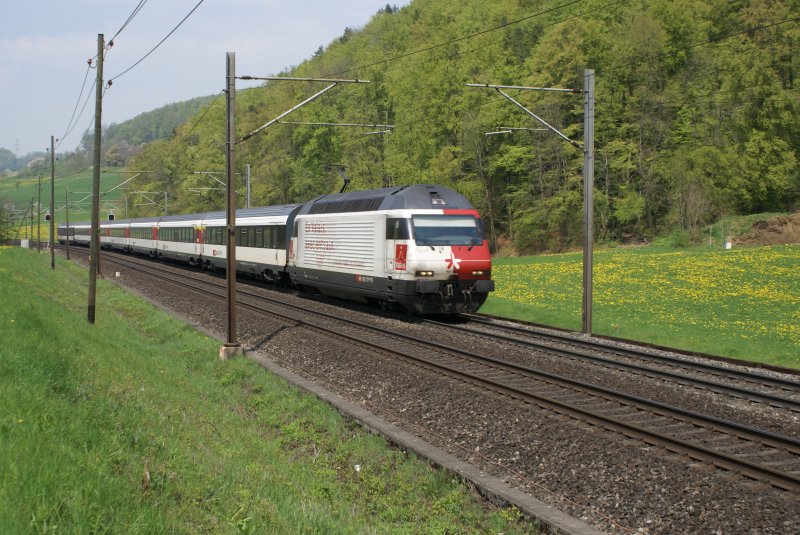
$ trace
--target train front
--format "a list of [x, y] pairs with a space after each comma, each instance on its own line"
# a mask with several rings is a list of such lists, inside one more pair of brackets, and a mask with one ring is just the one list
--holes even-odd
[[393, 247], [395, 269], [404, 267], [409, 277], [413, 276], [416, 298], [404, 305], [419, 314], [444, 313], [469, 313], [477, 311], [494, 288], [494, 282], [491, 278], [491, 256], [482, 223], [476, 209], [458, 209], [426, 210], [422, 213], [412, 213], [411, 217], [400, 221], [395, 226], [407, 225], [408, 229], [399, 229], [399, 234], [407, 234], [408, 240], [396, 240]]

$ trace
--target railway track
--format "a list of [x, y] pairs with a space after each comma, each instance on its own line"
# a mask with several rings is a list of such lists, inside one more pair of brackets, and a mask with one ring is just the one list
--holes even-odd
[[[476, 316], [468, 316], [469, 324], [461, 325], [433, 320], [425, 321], [440, 328], [457, 331], [463, 335], [489, 338], [573, 361], [577, 363], [589, 363], [607, 368], [626, 371], [683, 385], [706, 390], [793, 411], [800, 412], [800, 382], [776, 377], [772, 377], [719, 365], [680, 359], [656, 354], [631, 348], [626, 348], [594, 340], [582, 340], [542, 330], [534, 330], [495, 323]], [[479, 329], [487, 326], [491, 331]]]
[[[290, 326], [302, 326], [366, 349], [455, 379], [515, 401], [609, 430], [691, 458], [700, 463], [711, 465], [790, 491], [800, 490], [800, 441], [794, 439], [661, 403], [527, 367], [402, 334], [305, 307], [290, 304], [240, 289], [238, 305], [262, 314], [267, 314]], [[224, 299], [226, 295], [224, 283], [187, 279], [186, 274], [171, 274], [148, 262], [139, 263], [122, 256], [113, 260], [133, 269], [191, 290]]]

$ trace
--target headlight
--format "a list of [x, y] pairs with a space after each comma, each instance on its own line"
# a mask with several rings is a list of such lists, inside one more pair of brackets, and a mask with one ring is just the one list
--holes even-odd
[[416, 271], [416, 276], [419, 277], [432, 277], [434, 274], [434, 272], [432, 271]]
[[475, 276], [483, 276], [488, 274], [488, 272], [487, 271], [479, 270], [474, 270], [476, 271], [472, 271], [472, 275]]

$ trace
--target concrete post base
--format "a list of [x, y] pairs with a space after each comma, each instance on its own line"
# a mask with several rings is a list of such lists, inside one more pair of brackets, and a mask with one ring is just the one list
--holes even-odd
[[240, 356], [244, 355], [243, 349], [240, 344], [228, 345], [226, 344], [220, 347], [219, 357], [221, 361], [225, 361], [236, 356]]

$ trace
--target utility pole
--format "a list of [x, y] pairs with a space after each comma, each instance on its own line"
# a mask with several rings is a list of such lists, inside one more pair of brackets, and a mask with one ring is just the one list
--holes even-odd
[[66, 235], [66, 257], [68, 261], [70, 258], [70, 237], [71, 239], [69, 224], [69, 214], [68, 187], [65, 187], [65, 199]]
[[594, 174], [594, 134], [595, 94], [594, 90], [595, 80], [595, 74], [593, 69], [584, 69], [584, 156], [583, 175], [584, 205], [584, 236], [583, 259], [583, 295], [582, 318], [582, 332], [588, 335], [592, 332], [593, 273], [593, 196]]
[[50, 242], [51, 264], [51, 269], [55, 270], [55, 255], [54, 234], [55, 212], [54, 178], [54, 136], [51, 135], [51, 143], [50, 147], [51, 157], [51, 174], [50, 197]]
[[37, 209], [37, 252], [41, 253], [41, 237], [40, 233], [41, 219], [41, 178], [41, 174], [38, 178]]
[[236, 225], [235, 156], [236, 144], [244, 142], [306, 104], [314, 100], [340, 83], [370, 83], [366, 80], [347, 80], [308, 78], [276, 77], [262, 77], [242, 76], [241, 80], [275, 80], [313, 82], [326, 82], [328, 86], [266, 123], [236, 140], [235, 117], [235, 93], [236, 89], [235, 52], [228, 52], [226, 56], [226, 91], [227, 95], [226, 150], [227, 200], [226, 220], [227, 224], [227, 285], [228, 319], [226, 343], [220, 348], [220, 359], [225, 360], [233, 356], [243, 354], [242, 346], [236, 340], [236, 246], [235, 237]]
[[250, 175], [251, 167], [249, 163], [246, 166], [246, 203], [245, 208], [251, 208], [251, 198], [250, 179]]
[[99, 218], [100, 178], [101, 152], [101, 121], [103, 88], [104, 34], [98, 34], [97, 55], [97, 65], [96, 98], [94, 124], [93, 176], [92, 195], [92, 204], [90, 248], [90, 265], [87, 315], [89, 324], [95, 324], [96, 293], [97, 277], [99, 272], [100, 236]]
[[227, 319], [226, 342], [220, 349], [219, 358], [223, 360], [243, 354], [242, 345], [237, 341], [236, 328], [236, 246], [235, 236], [236, 228], [235, 153], [236, 142], [235, 103], [236, 80], [235, 75], [235, 52], [227, 52], [226, 57], [226, 171], [227, 179], [227, 202], [226, 215], [227, 237], [226, 253], [227, 259], [226, 271], [227, 293]]
[[[545, 127], [573, 146], [584, 152], [583, 176], [584, 201], [583, 260], [582, 328], [582, 332], [588, 335], [592, 333], [592, 268], [593, 246], [593, 199], [594, 165], [594, 85], [595, 79], [594, 70], [584, 69], [584, 90], [575, 89], [478, 84], [465, 84], [470, 87], [492, 88], [508, 100], [527, 113]], [[509, 95], [502, 89], [526, 90], [531, 91], [544, 91], [579, 94], [584, 94], [584, 147], [576, 142], [535, 114]], [[493, 132], [490, 134], [507, 133], [511, 129], [506, 128], [500, 132]]]

